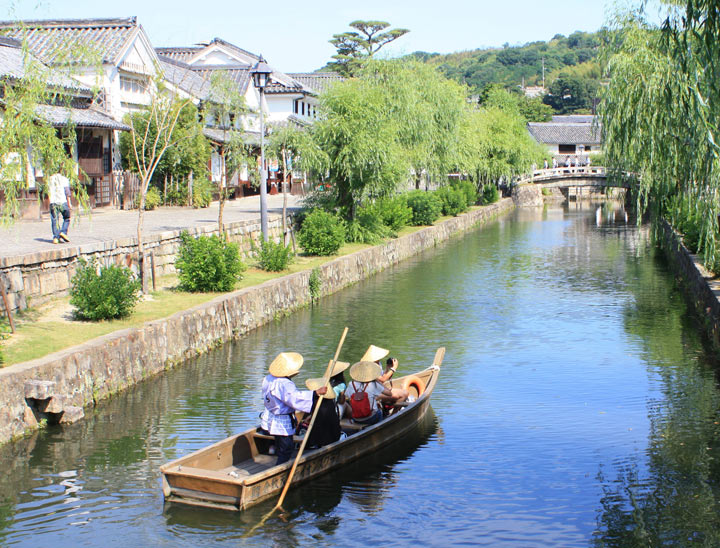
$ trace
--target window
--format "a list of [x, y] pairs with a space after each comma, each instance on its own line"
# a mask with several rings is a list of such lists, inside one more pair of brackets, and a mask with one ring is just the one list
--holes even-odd
[[576, 145], [574, 144], [559, 144], [558, 147], [558, 152], [561, 154], [575, 154], [576, 152]]
[[139, 79], [120, 75], [120, 86], [121, 90], [126, 92], [133, 93], [144, 93], [146, 90], [146, 83], [142, 80]]
[[301, 103], [302, 107], [301, 108], [302, 112], [301, 112], [304, 117], [305, 113], [305, 103], [303, 102]]

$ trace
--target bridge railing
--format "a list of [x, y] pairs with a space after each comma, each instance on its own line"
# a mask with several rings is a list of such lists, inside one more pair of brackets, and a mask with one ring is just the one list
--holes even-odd
[[568, 178], [580, 176], [597, 177], [606, 177], [606, 168], [602, 166], [586, 166], [570, 167], [560, 166], [556, 168], [540, 169], [516, 177], [513, 182], [517, 184], [521, 184], [541, 181], [551, 179], [555, 179]]

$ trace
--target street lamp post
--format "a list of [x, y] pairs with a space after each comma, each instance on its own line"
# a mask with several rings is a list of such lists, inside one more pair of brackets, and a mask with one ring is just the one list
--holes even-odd
[[261, 227], [262, 236], [264, 241], [268, 241], [268, 223], [267, 200], [267, 172], [265, 168], [264, 149], [264, 136], [265, 132], [264, 125], [264, 90], [268, 83], [272, 69], [264, 61], [262, 56], [253, 69], [252, 74], [254, 86], [258, 89], [260, 97], [260, 132], [261, 138], [260, 157], [261, 161], [260, 174], [260, 205]]

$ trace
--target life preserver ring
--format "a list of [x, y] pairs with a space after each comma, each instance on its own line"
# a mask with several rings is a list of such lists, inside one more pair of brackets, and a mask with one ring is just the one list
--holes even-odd
[[404, 378], [403, 381], [402, 388], [408, 391], [411, 396], [420, 397], [424, 393], [425, 389], [425, 383], [418, 377], [414, 375], [411, 375]]

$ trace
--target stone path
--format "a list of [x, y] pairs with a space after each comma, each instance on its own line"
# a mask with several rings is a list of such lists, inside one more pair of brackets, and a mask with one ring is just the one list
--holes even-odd
[[[89, 214], [77, 215], [77, 210], [73, 211], [73, 216], [69, 231], [70, 243], [53, 244], [49, 214], [44, 215], [42, 220], [20, 220], [8, 227], [0, 227], [0, 257], [8, 257], [71, 246], [75, 246], [135, 236], [137, 231], [137, 210], [127, 211], [112, 209], [98, 209]], [[146, 212], [144, 218], [144, 234], [148, 235], [154, 233], [217, 224], [218, 202], [213, 202], [209, 208], [199, 209], [184, 207], [168, 207]], [[259, 195], [227, 201], [224, 212], [224, 222], [228, 223], [248, 219], [259, 218]], [[282, 213], [283, 198], [281, 194], [268, 196], [268, 209], [270, 215]], [[288, 208], [299, 208], [301, 198], [288, 194]]]

